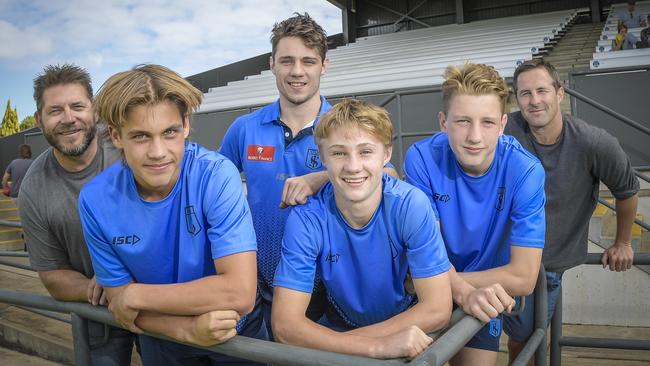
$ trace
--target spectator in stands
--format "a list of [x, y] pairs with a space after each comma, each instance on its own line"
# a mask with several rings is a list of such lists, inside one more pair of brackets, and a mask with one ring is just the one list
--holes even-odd
[[[357, 100], [344, 100], [324, 115], [315, 130], [314, 136], [330, 181], [304, 205], [295, 207], [289, 215], [282, 244], [282, 256], [274, 279], [273, 322], [276, 338], [281, 342], [329, 351], [379, 358], [412, 358], [424, 350], [433, 340], [425, 334], [443, 328], [449, 321], [452, 303], [448, 272], [450, 265], [429, 199], [419, 190], [383, 172], [383, 168], [390, 159], [392, 150], [392, 124], [385, 110]], [[325, 287], [330, 309], [318, 324], [305, 316], [317, 272]], [[404, 284], [408, 271], [412, 277], [417, 298], [406, 291]]]
[[[208, 345], [224, 342], [238, 333], [245, 336], [266, 339], [266, 330], [261, 315], [251, 313], [256, 299], [256, 244], [251, 215], [243, 193], [240, 176], [231, 162], [219, 154], [187, 141], [190, 130], [190, 115], [201, 103], [202, 93], [175, 72], [158, 65], [141, 65], [131, 70], [115, 74], [107, 80], [96, 97], [96, 112], [108, 125], [108, 131], [114, 144], [123, 153], [123, 162], [114, 165], [90, 181], [81, 191], [79, 198], [80, 217], [99, 284], [104, 286], [112, 315], [123, 327], [139, 333], [143, 330], [164, 334], [180, 341]], [[145, 365], [203, 365], [213, 362], [252, 364], [243, 360], [140, 334], [141, 355]]]
[[412, 145], [405, 157], [405, 172], [408, 181], [423, 190], [438, 213], [443, 238], [453, 267], [450, 272], [453, 298], [457, 305], [488, 324], [451, 360], [451, 365], [495, 365], [501, 330], [501, 312], [510, 310], [514, 304], [512, 296], [529, 295], [535, 286], [544, 244], [544, 172], [540, 162], [511, 137], [502, 134], [508, 117], [504, 113], [508, 92], [508, 86], [492, 66], [477, 64], [468, 64], [460, 68], [448, 67], [442, 88], [443, 110], [438, 115], [442, 132]]
[[[253, 217], [258, 245], [258, 286], [263, 299], [262, 303], [266, 324], [271, 335], [271, 305], [273, 294], [272, 284], [275, 270], [280, 258], [281, 241], [288, 212], [282, 208], [305, 203], [308, 197], [316, 193], [328, 179], [320, 160], [318, 148], [313, 139], [313, 129], [318, 123], [319, 117], [332, 107], [320, 93], [320, 78], [327, 70], [330, 61], [326, 58], [327, 46], [327, 37], [321, 26], [307, 14], [297, 14], [274, 25], [271, 37], [272, 50], [269, 67], [275, 76], [279, 99], [274, 103], [235, 120], [225, 135], [219, 152], [229, 158], [246, 177], [248, 200]], [[321, 286], [316, 286], [308, 312], [310, 320], [318, 320], [322, 314], [325, 303]], [[392, 174], [396, 176], [394, 169], [388, 168]]]
[[618, 32], [615, 38], [612, 42], [612, 50], [616, 51], [619, 50], [626, 50], [633, 49], [637, 41], [637, 37], [628, 32], [628, 27], [624, 24], [618, 24]]
[[[604, 183], [616, 198], [617, 224], [616, 238], [613, 245], [605, 251], [602, 257], [603, 267], [609, 266], [610, 271], [625, 271], [631, 267], [633, 256], [631, 244], [631, 231], [637, 208], [639, 184], [627, 156], [615, 138], [605, 131], [570, 115], [561, 113], [560, 104], [565, 94], [556, 69], [547, 62], [536, 59], [524, 62], [515, 70], [513, 85], [520, 111], [511, 113], [505, 132], [513, 136], [531, 153], [539, 158], [546, 171], [546, 242], [542, 262], [546, 269], [548, 293], [548, 320], [553, 314], [564, 271], [584, 263], [586, 259], [589, 221], [597, 202], [600, 181]], [[522, 315], [508, 319], [505, 330], [509, 335], [510, 360], [514, 360], [533, 330], [533, 307], [528, 306]], [[526, 298], [526, 304], [534, 304], [534, 296]]]
[[[87, 301], [94, 305], [106, 305], [106, 300], [102, 286], [97, 283], [83, 235], [77, 208], [77, 201], [80, 188], [88, 181], [118, 159], [119, 155], [110, 142], [97, 137], [97, 121], [93, 106], [91, 79], [85, 69], [70, 64], [45, 66], [43, 73], [34, 80], [34, 94], [37, 110], [35, 114], [36, 123], [51, 146], [35, 160], [23, 180], [19, 194], [19, 212], [31, 263], [51, 296], [60, 301]], [[119, 328], [109, 327], [110, 335], [107, 342], [103, 342], [105, 326], [101, 323], [89, 321], [88, 328], [90, 339], [92, 365], [122, 365], [130, 363], [134, 337], [132, 333]]]
[[12, 160], [6, 169], [2, 179], [2, 187], [10, 187], [9, 196], [16, 205], [18, 195], [22, 181], [33, 161], [31, 158], [32, 154], [30, 145], [24, 144], [19, 145], [19, 158]]
[[623, 24], [630, 28], [635, 28], [642, 27], [646, 25], [645, 18], [641, 12], [636, 9], [636, 1], [627, 1], [627, 9], [620, 11], [618, 15], [619, 17], [619, 24]]
[[646, 48], [650, 47], [650, 15], [649, 13], [646, 20], [647, 20], [648, 27], [641, 30], [640, 35], [640, 41], [636, 43], [636, 48]]

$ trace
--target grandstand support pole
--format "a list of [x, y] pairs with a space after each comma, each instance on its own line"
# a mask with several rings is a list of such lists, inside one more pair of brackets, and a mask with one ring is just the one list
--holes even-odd
[[90, 350], [88, 328], [88, 320], [85, 319], [73, 312], [71, 315], [74, 350], [75, 366], [90, 366]]
[[456, 24], [464, 24], [464, 7], [463, 0], [456, 0], [455, 2], [456, 16]]
[[592, 23], [595, 24], [599, 23], [601, 19], [601, 8], [600, 1], [598, 0], [590, 0], [590, 7]]
[[547, 285], [546, 272], [543, 264], [540, 264], [540, 268], [537, 281], [536, 287], [538, 290], [535, 295], [534, 314], [534, 329], [543, 329], [543, 336], [535, 354], [535, 365], [546, 365], [546, 354], [547, 336], [548, 316]]
[[554, 315], [551, 320], [550, 341], [550, 366], [561, 366], [561, 347], [560, 340], [562, 336], [562, 288], [560, 284], [559, 292], [557, 298]]

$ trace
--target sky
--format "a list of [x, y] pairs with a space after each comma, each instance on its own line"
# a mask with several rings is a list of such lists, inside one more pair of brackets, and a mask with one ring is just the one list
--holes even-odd
[[308, 12], [331, 36], [341, 32], [341, 11], [325, 0], [186, 0], [179, 1], [159, 0], [111, 0], [95, 1], [73, 0], [0, 0], [0, 114], [4, 114], [8, 98], [17, 109], [20, 120], [34, 113], [33, 80], [47, 64], [74, 63], [88, 70], [93, 80], [93, 88], [95, 92], [109, 76], [142, 63], [156, 63], [169, 67], [185, 77], [265, 53], [270, 51], [270, 31], [274, 23], [289, 17], [295, 12]]

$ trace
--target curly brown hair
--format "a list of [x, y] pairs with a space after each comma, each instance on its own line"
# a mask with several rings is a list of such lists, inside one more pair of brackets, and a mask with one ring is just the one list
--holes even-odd
[[326, 32], [314, 19], [310, 17], [308, 13], [301, 14], [296, 12], [294, 16], [275, 24], [272, 30], [271, 36], [272, 52], [272, 56], [274, 59], [279, 41], [283, 38], [288, 37], [297, 37], [301, 39], [307, 48], [317, 51], [321, 57], [321, 62], [325, 61], [326, 54], [328, 49]]

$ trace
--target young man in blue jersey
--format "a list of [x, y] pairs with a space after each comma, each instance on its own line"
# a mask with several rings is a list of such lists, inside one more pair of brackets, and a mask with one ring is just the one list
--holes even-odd
[[[236, 334], [265, 339], [266, 331], [261, 316], [250, 312], [254, 308], [256, 296], [256, 244], [251, 215], [244, 196], [238, 171], [227, 158], [186, 141], [190, 131], [190, 113], [201, 103], [202, 93], [173, 71], [158, 65], [141, 65], [131, 70], [114, 75], [105, 82], [96, 98], [96, 112], [108, 123], [111, 140], [123, 153], [123, 162], [112, 166], [87, 184], [80, 194], [79, 209], [85, 237], [99, 284], [104, 287], [113, 317], [124, 327], [140, 334], [143, 330], [164, 334], [180, 341], [208, 345], [224, 342]], [[144, 365], [166, 365], [245, 364], [249, 362], [168, 341], [139, 335]]]
[[[258, 245], [258, 267], [259, 285], [266, 324], [270, 327], [273, 276], [280, 257], [281, 241], [288, 212], [284, 207], [305, 203], [308, 197], [317, 192], [327, 180], [313, 136], [313, 129], [318, 123], [319, 117], [332, 107], [320, 93], [320, 77], [326, 73], [329, 62], [327, 58], [327, 38], [324, 30], [307, 14], [296, 14], [274, 26], [271, 37], [272, 49], [270, 68], [275, 76], [279, 99], [274, 103], [235, 120], [224, 137], [220, 152], [231, 160], [246, 177], [247, 197], [253, 217]], [[309, 310], [310, 317], [315, 320], [321, 316], [324, 303], [322, 296], [315, 294]], [[394, 169], [387, 168], [395, 175]]]
[[[379, 358], [415, 357], [433, 341], [426, 334], [447, 325], [451, 312], [451, 295], [448, 272], [450, 266], [432, 208], [427, 197], [418, 189], [383, 172], [383, 168], [392, 156], [392, 126], [386, 110], [357, 100], [344, 100], [325, 114], [314, 132], [323, 163], [327, 168], [329, 182], [304, 205], [294, 207], [288, 217], [282, 247], [282, 256], [274, 279], [273, 326], [275, 337], [281, 342], [329, 351]], [[320, 277], [327, 295], [328, 311], [318, 324], [305, 315], [316, 277]], [[404, 285], [408, 271], [413, 279], [417, 299], [408, 293]]]
[[511, 296], [527, 295], [534, 290], [544, 244], [545, 222], [544, 170], [539, 161], [511, 137], [502, 134], [508, 117], [504, 113], [508, 90], [506, 83], [491, 66], [468, 64], [460, 68], [448, 67], [442, 88], [443, 110], [438, 114], [441, 132], [412, 146], [406, 154], [405, 169], [408, 181], [423, 190], [438, 213], [442, 234], [453, 269], [450, 273], [454, 301], [467, 312], [488, 323], [451, 361], [452, 365], [496, 364], [501, 328], [500, 313], [511, 308], [514, 302]]

